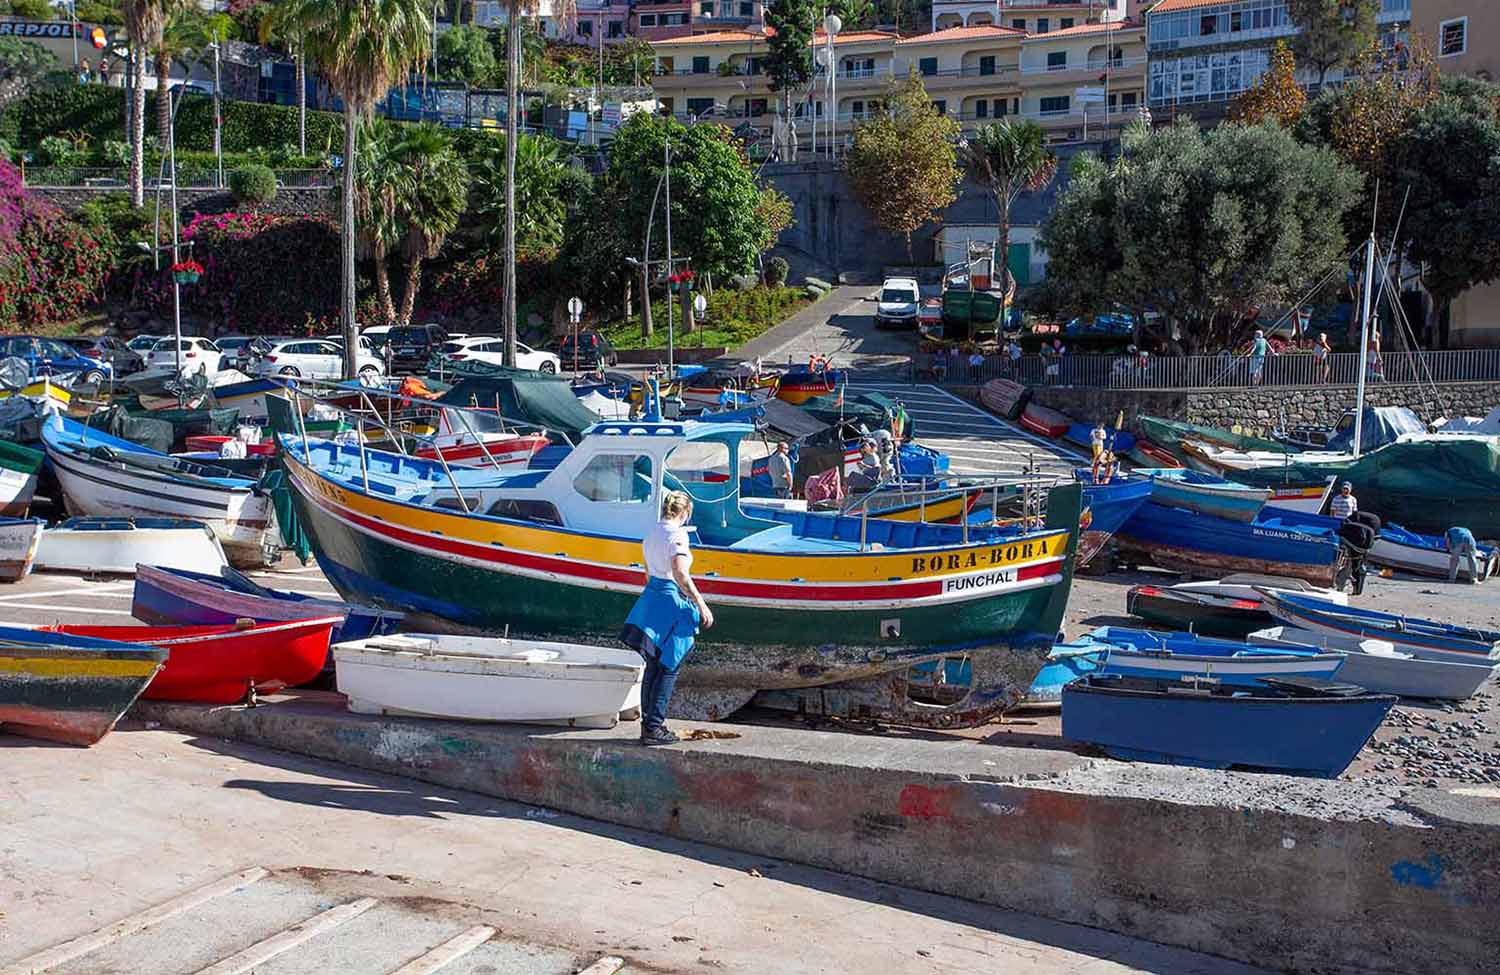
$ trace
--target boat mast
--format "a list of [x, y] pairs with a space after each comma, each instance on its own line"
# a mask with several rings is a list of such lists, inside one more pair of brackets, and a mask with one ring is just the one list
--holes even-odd
[[1355, 459], [1361, 455], [1362, 423], [1368, 361], [1368, 351], [1375, 262], [1376, 242], [1373, 230], [1367, 242], [1366, 266], [1362, 294], [1361, 333], [1359, 350], [1354, 428], [1352, 452]]

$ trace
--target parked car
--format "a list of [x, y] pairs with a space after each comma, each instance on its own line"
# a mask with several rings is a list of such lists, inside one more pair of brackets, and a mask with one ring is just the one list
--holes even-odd
[[0, 358], [18, 358], [27, 362], [32, 377], [50, 376], [54, 377], [75, 376], [83, 383], [99, 383], [111, 377], [112, 369], [109, 362], [81, 354], [77, 349], [54, 338], [29, 335], [14, 335], [0, 338]]
[[394, 327], [385, 337], [390, 350], [391, 372], [420, 372], [425, 368], [432, 353], [438, 350], [448, 339], [447, 333], [441, 326], [429, 323], [424, 325], [402, 326]]
[[[605, 366], [616, 366], [619, 361], [619, 355], [610, 342], [603, 335], [596, 331], [589, 330], [577, 332], [577, 346], [576, 365], [579, 370], [589, 370]], [[558, 359], [566, 368], [573, 369], [575, 365], [575, 335], [567, 334], [559, 344], [557, 352]]]
[[370, 341], [378, 352], [387, 342], [393, 326], [385, 325], [377, 325], [360, 329], [360, 336]]
[[875, 322], [877, 328], [915, 328], [918, 322], [921, 299], [919, 285], [913, 277], [891, 277], [884, 280], [878, 295]]
[[119, 377], [142, 371], [145, 367], [145, 360], [143, 355], [131, 349], [120, 339], [110, 336], [65, 338], [61, 340], [85, 356], [110, 363], [115, 376]]
[[126, 347], [136, 352], [145, 358], [159, 340], [166, 336], [142, 333], [135, 336], [126, 342]]
[[[183, 371], [197, 371], [201, 366], [208, 377], [214, 376], [223, 366], [224, 355], [212, 341], [206, 338], [184, 336], [182, 340], [181, 365]], [[153, 369], [174, 370], [177, 360], [176, 339], [169, 337], [158, 340], [147, 356], [147, 367]]]
[[[309, 378], [338, 379], [343, 377], [343, 343], [331, 339], [303, 338], [278, 341], [257, 360], [256, 368], [258, 375]], [[384, 374], [384, 365], [381, 359], [363, 346], [357, 355], [357, 373], [361, 376], [378, 376]]]
[[[503, 339], [490, 336], [476, 336], [450, 341], [442, 346], [439, 353], [445, 361], [452, 363], [474, 360], [498, 366], [503, 364], [505, 343]], [[516, 367], [554, 375], [560, 371], [561, 363], [557, 354], [536, 350], [522, 343], [516, 342]]]
[[222, 336], [216, 339], [215, 343], [223, 354], [223, 368], [249, 373], [254, 354], [252, 347], [257, 338], [250, 336], [239, 336]]

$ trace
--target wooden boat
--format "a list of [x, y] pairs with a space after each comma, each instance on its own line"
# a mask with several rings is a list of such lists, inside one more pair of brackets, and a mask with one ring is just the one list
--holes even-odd
[[216, 406], [225, 409], [231, 408], [239, 410], [239, 416], [243, 421], [264, 424], [269, 419], [269, 410], [266, 400], [267, 395], [275, 395], [285, 388], [283, 380], [268, 378], [250, 378], [243, 381], [213, 386], [209, 391]]
[[995, 379], [986, 382], [980, 391], [980, 401], [986, 408], [1008, 420], [1014, 421], [1020, 418], [1030, 398], [1030, 388], [1020, 383], [1005, 379]]
[[1179, 469], [1184, 468], [1183, 462], [1171, 451], [1161, 446], [1143, 438], [1138, 438], [1135, 444], [1129, 453], [1132, 460], [1142, 467], [1148, 468], [1171, 469]]
[[1189, 575], [1221, 575], [1244, 572], [1301, 579], [1325, 588], [1333, 588], [1348, 559], [1333, 527], [1305, 523], [1314, 517], [1265, 506], [1251, 523], [1232, 521], [1195, 511], [1166, 507], [1148, 499], [1116, 534], [1117, 545], [1123, 556]]
[[1465, 700], [1500, 672], [1500, 665], [1419, 659], [1412, 654], [1396, 651], [1388, 641], [1341, 636], [1281, 625], [1254, 631], [1247, 638], [1251, 644], [1272, 648], [1307, 647], [1343, 653], [1348, 656], [1339, 678], [1377, 693], [1388, 693], [1406, 697], [1447, 700]]
[[1164, 506], [1194, 511], [1224, 519], [1246, 523], [1252, 522], [1270, 498], [1271, 489], [1246, 487], [1215, 477], [1184, 469], [1163, 469], [1146, 472], [1152, 481], [1151, 497], [1153, 501]]
[[1170, 680], [1088, 675], [1066, 685], [1062, 691], [1062, 734], [1068, 740], [1095, 745], [1119, 759], [1222, 769], [1235, 768], [1331, 778], [1345, 771], [1397, 701], [1396, 696], [1373, 694], [1358, 686], [1306, 678], [1266, 678], [1255, 688], [1226, 685], [1185, 686]]
[[0, 582], [15, 582], [27, 577], [32, 571], [44, 525], [41, 519], [0, 517]]
[[[1286, 453], [1264, 450], [1240, 450], [1184, 439], [1178, 444], [1189, 466], [1206, 473], [1233, 478], [1237, 471], [1271, 471], [1294, 464], [1339, 464], [1353, 462], [1353, 454], [1321, 451], [1306, 451], [1299, 453]], [[1319, 478], [1321, 484], [1326, 478]]]
[[46, 376], [15, 390], [0, 388], [0, 400], [8, 399], [12, 397], [21, 397], [45, 404], [51, 404], [65, 414], [69, 409], [73, 394], [70, 389], [58, 384]]
[[[1123, 456], [1135, 446], [1136, 439], [1132, 434], [1109, 427], [1105, 427], [1105, 447], [1111, 447], [1117, 456]], [[1086, 449], [1091, 449], [1093, 427], [1089, 424], [1071, 423], [1064, 432], [1063, 439]]]
[[228, 704], [245, 700], [254, 693], [270, 692], [310, 682], [320, 674], [328, 657], [331, 628], [340, 621], [336, 615], [285, 622], [207, 626], [104, 626], [61, 624], [36, 628], [38, 634], [57, 633], [106, 641], [133, 641], [170, 651], [164, 666], [143, 692], [146, 699]]
[[182, 519], [156, 518], [129, 518], [92, 516], [71, 518], [43, 532], [34, 562], [38, 570], [90, 573], [134, 574], [139, 560], [193, 571], [215, 573], [228, 564], [223, 548], [211, 529], [199, 522]]
[[0, 441], [0, 517], [25, 518], [32, 502], [45, 456], [42, 452], [7, 441]]
[[1150, 480], [1119, 475], [1104, 484], [1094, 483], [1092, 469], [1082, 468], [1075, 471], [1075, 475], [1083, 487], [1083, 511], [1080, 517], [1080, 530], [1077, 561], [1079, 566], [1085, 566], [1094, 558], [1147, 500], [1152, 490]]
[[168, 653], [164, 649], [132, 643], [44, 633], [13, 627], [0, 627], [0, 731], [29, 737], [85, 746], [95, 743], [107, 734], [160, 670]]
[[1135, 421], [1145, 438], [1166, 449], [1177, 449], [1183, 441], [1187, 440], [1240, 450], [1258, 450], [1282, 453], [1288, 452], [1288, 448], [1274, 440], [1258, 437], [1232, 430], [1226, 430], [1187, 422], [1175, 421], [1143, 414], [1137, 414]]
[[1072, 424], [1072, 420], [1064, 414], [1041, 405], [1033, 401], [1026, 405], [1020, 419], [1021, 426], [1037, 434], [1054, 439], [1062, 437]]
[[440, 434], [432, 440], [424, 442], [415, 449], [414, 456], [434, 460], [440, 455], [449, 464], [520, 469], [526, 468], [534, 454], [550, 442], [546, 434], [526, 434], [510, 432]]
[[43, 428], [43, 439], [48, 457], [56, 471], [69, 512], [75, 515], [190, 519], [210, 526], [231, 562], [238, 565], [257, 566], [265, 564], [274, 544], [274, 515], [270, 496], [260, 490], [254, 481], [234, 475], [222, 468], [173, 457], [102, 433], [62, 417], [52, 417]]
[[162, 625], [227, 625], [246, 618], [259, 623], [285, 622], [316, 617], [337, 616], [340, 620], [333, 629], [333, 642], [353, 641], [391, 632], [403, 622], [405, 615], [397, 611], [317, 598], [301, 593], [263, 587], [233, 568], [225, 567], [210, 574], [155, 565], [137, 565], [131, 612], [134, 617], [146, 623]]
[[573, 644], [422, 634], [406, 634], [340, 643], [333, 647], [339, 691], [347, 696], [349, 709], [357, 713], [410, 716], [459, 720], [556, 724], [588, 728], [610, 728], [618, 722], [620, 712], [639, 708], [643, 659], [635, 651]]
[[[1368, 555], [1369, 561], [1420, 576], [1443, 579], [1448, 578], [1449, 556], [1445, 538], [1413, 532], [1395, 524], [1384, 524]], [[1493, 576], [1500, 570], [1500, 548], [1480, 546], [1476, 555], [1480, 581]], [[1472, 581], [1473, 577], [1467, 560], [1460, 560], [1458, 576], [1460, 581]]]
[[1474, 663], [1487, 666], [1500, 661], [1500, 631], [1467, 627], [1346, 606], [1294, 593], [1266, 591], [1263, 595], [1266, 606], [1278, 621], [1295, 627], [1333, 636], [1386, 640], [1399, 652], [1410, 653], [1420, 659]]
[[835, 392], [847, 384], [848, 370], [828, 368], [814, 369], [799, 367], [779, 375], [775, 391], [775, 398], [794, 405], [800, 405], [815, 397], [827, 395]]
[[1278, 484], [1266, 485], [1272, 493], [1267, 503], [1278, 508], [1312, 514], [1319, 514], [1326, 509], [1330, 498], [1334, 491], [1335, 479], [1330, 476], [1320, 483], [1294, 484]]
[[674, 706], [680, 714], [729, 714], [765, 688], [794, 690], [896, 674], [957, 648], [975, 658], [972, 692], [947, 709], [898, 706], [881, 720], [968, 724], [1017, 702], [1053, 640], [1070, 586], [1080, 493], [1076, 483], [1053, 487], [1047, 500], [1046, 527], [941, 525], [825, 514], [802, 514], [796, 526], [748, 514], [725, 485], [710, 482], [705, 472], [676, 470], [669, 458], [684, 445], [718, 444], [724, 473], [741, 471], [741, 442], [755, 430], [739, 423], [597, 423], [549, 469], [510, 474], [482, 469], [443, 470], [432, 462], [341, 444], [282, 436], [280, 445], [299, 513], [325, 575], [346, 599], [432, 616], [452, 626], [497, 630], [508, 625], [520, 636], [594, 643], [612, 641], [644, 583], [640, 539], [655, 522], [663, 490], [680, 487], [699, 499], [694, 513], [695, 573], [718, 622], [700, 638], [683, 672]]
[[1217, 581], [1187, 582], [1171, 586], [1139, 585], [1131, 588], [1126, 595], [1126, 612], [1147, 621], [1173, 629], [1218, 636], [1243, 637], [1251, 631], [1272, 625], [1275, 619], [1263, 604], [1261, 590], [1265, 588], [1304, 593], [1347, 606], [1348, 596], [1339, 590], [1316, 588], [1300, 579], [1238, 574]]

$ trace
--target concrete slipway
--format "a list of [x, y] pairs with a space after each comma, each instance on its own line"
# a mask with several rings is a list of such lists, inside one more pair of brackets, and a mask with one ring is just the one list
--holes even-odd
[[1395, 800], [1362, 783], [1128, 765], [1064, 752], [773, 727], [707, 726], [739, 736], [648, 750], [635, 745], [633, 723], [611, 731], [578, 731], [377, 718], [348, 714], [333, 695], [304, 694], [252, 708], [141, 704], [136, 716], [191, 733], [234, 739], [765, 856], [771, 856], [1203, 951], [1268, 967], [1311, 972], [1500, 972], [1500, 792], [1478, 788]]

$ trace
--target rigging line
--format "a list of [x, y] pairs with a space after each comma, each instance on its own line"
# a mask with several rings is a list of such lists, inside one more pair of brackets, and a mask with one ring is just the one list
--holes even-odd
[[[1400, 282], [1391, 280], [1391, 273], [1388, 263], [1383, 266], [1382, 283], [1380, 295], [1387, 295], [1387, 284], [1390, 285], [1390, 295], [1387, 299], [1393, 312], [1393, 317], [1402, 329], [1416, 351], [1416, 361], [1421, 372], [1426, 373], [1427, 384], [1431, 386], [1434, 396], [1440, 398], [1441, 394], [1427, 361], [1416, 341], [1416, 337], [1410, 321], [1398, 299]], [[1422, 383], [1421, 375], [1417, 375], [1417, 383]]]

